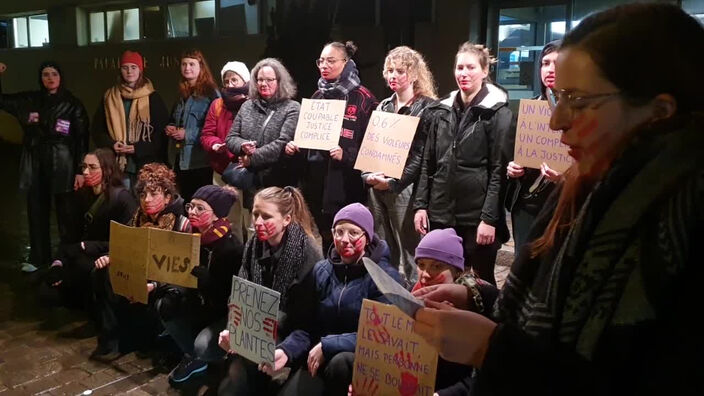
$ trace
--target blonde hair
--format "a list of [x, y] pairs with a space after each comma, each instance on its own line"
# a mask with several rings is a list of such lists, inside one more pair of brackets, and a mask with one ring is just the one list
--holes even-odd
[[279, 187], [269, 187], [261, 190], [254, 196], [254, 200], [262, 200], [276, 205], [282, 216], [291, 215], [291, 221], [299, 224], [311, 239], [315, 239], [313, 232], [313, 222], [312, 217], [304, 198], [299, 189], [291, 186], [287, 186], [283, 188]]
[[437, 93], [434, 78], [423, 56], [415, 50], [406, 46], [400, 46], [391, 50], [387, 55], [384, 62], [382, 74], [385, 79], [387, 78], [387, 67], [393, 64], [405, 67], [407, 73], [412, 75], [416, 78], [413, 84], [413, 90], [415, 95], [421, 95], [437, 99]]
[[461, 44], [456, 55], [455, 64], [457, 61], [457, 57], [462, 53], [469, 53], [474, 55], [478, 58], [480, 65], [482, 69], [487, 70], [489, 66], [495, 64], [497, 61], [495, 57], [491, 55], [490, 50], [482, 44], [476, 44], [469, 42], [465, 42]]

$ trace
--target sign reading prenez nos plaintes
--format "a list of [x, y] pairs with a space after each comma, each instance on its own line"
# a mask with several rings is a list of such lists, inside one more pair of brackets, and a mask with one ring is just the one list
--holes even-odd
[[228, 329], [230, 333], [230, 345], [232, 350], [238, 354], [255, 363], [266, 363], [273, 366], [278, 330], [278, 312], [280, 300], [280, 293], [239, 277], [233, 276], [232, 288], [228, 306], [229, 308]]
[[302, 101], [301, 108], [293, 142], [300, 148], [323, 150], [330, 150], [338, 145], [345, 111], [346, 101], [342, 100], [318, 99], [304, 99]]
[[418, 117], [380, 111], [374, 111], [371, 116], [356, 160], [354, 168], [359, 170], [371, 172], [382, 172], [386, 177], [401, 178], [405, 165], [419, 121]]

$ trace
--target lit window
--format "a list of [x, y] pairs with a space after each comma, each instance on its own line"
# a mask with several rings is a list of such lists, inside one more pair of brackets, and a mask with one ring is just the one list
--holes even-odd
[[168, 33], [168, 37], [172, 38], [181, 37], [189, 37], [189, 11], [187, 3], [181, 3], [179, 4], [170, 4], [168, 7], [168, 19], [167, 23]]
[[137, 40], [140, 38], [139, 33], [139, 11], [138, 7], [133, 9], [128, 9], [124, 10], [123, 27], [124, 34], [123, 38], [125, 41], [130, 40]]
[[49, 34], [47, 14], [39, 14], [30, 16], [13, 18], [12, 21], [12, 28], [14, 41], [13, 44], [14, 48], [39, 47], [45, 46], [49, 44]]
[[207, 0], [205, 1], [198, 1], [194, 3], [193, 28], [193, 36], [208, 36], [214, 34], [215, 24], [215, 4], [214, 0]]
[[135, 40], [140, 40], [140, 12], [139, 8], [129, 8], [131, 9], [102, 11], [93, 12], [89, 13], [90, 43], [101, 43], [106, 41], [115, 42]]
[[187, 2], [182, 3], [169, 4], [167, 14], [167, 32], [169, 38], [174, 38], [194, 36], [208, 36], [213, 35], [215, 28], [215, 0], [205, 0], [203, 1], [194, 1], [191, 8]]
[[92, 43], [105, 42], [105, 25], [104, 12], [93, 12], [89, 14], [90, 41]]

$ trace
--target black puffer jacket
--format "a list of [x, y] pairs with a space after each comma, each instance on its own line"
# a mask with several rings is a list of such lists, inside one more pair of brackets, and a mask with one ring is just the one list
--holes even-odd
[[508, 229], [506, 225], [502, 197], [505, 192], [507, 156], [504, 148], [512, 123], [512, 114], [507, 105], [508, 96], [502, 88], [486, 82], [467, 109], [462, 109], [461, 100], [457, 91], [452, 92], [448, 97], [426, 109], [423, 115], [422, 125], [428, 137], [414, 206], [414, 210], [426, 209], [431, 223], [438, 223], [448, 226], [476, 226], [482, 221], [497, 228], [497, 239], [504, 243], [508, 238]]
[[[39, 169], [47, 174], [52, 183], [51, 189], [53, 193], [63, 193], [73, 191], [75, 175], [80, 173], [80, 164], [87, 151], [89, 138], [88, 131], [89, 121], [86, 110], [82, 103], [67, 90], [61, 86], [56, 94], [49, 94], [45, 89], [11, 94], [2, 94], [2, 88], [0, 84], [0, 107], [17, 118], [24, 130], [22, 155], [20, 165], [20, 189], [24, 190], [29, 189], [36, 176], [32, 174]], [[38, 116], [38, 122], [31, 121], [30, 118], [36, 120]]]

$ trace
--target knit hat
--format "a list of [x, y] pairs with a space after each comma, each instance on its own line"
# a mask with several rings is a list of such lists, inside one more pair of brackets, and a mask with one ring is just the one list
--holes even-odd
[[120, 66], [121, 66], [127, 63], [131, 63], [136, 65], [143, 73], [144, 67], [144, 61], [142, 55], [138, 52], [127, 50], [122, 54], [120, 62]]
[[211, 207], [218, 218], [223, 218], [227, 216], [232, 206], [235, 202], [237, 198], [233, 192], [215, 185], [207, 185], [200, 188], [193, 194], [192, 199], [199, 199], [208, 203]]
[[363, 229], [367, 236], [368, 241], [372, 239], [374, 235], [374, 222], [372, 214], [367, 207], [359, 203], [353, 203], [344, 207], [338, 211], [334, 218], [333, 227], [339, 222], [346, 221], [353, 223]]
[[427, 258], [437, 260], [452, 266], [456, 267], [461, 270], [465, 270], [463, 251], [462, 238], [457, 235], [454, 229], [449, 228], [445, 229], [437, 229], [430, 232], [422, 238], [415, 251], [415, 259], [416, 261], [422, 258]]
[[224, 77], [227, 71], [232, 71], [238, 74], [242, 78], [245, 83], [248, 83], [250, 79], [250, 71], [244, 63], [237, 61], [228, 61], [223, 67], [221, 71], [221, 80], [224, 80]]

